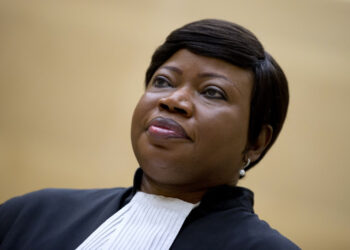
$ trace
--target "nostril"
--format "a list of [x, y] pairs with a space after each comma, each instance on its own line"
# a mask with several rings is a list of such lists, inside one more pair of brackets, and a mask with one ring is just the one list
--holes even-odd
[[183, 109], [175, 107], [174, 106], [174, 110], [179, 113], [186, 115], [187, 115], [187, 112]]
[[170, 110], [169, 106], [163, 103], [160, 103], [159, 105], [162, 109], [169, 110]]

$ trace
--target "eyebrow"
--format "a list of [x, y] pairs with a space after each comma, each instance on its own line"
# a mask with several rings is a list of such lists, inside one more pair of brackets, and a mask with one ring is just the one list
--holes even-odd
[[206, 73], [202, 73], [197, 76], [202, 77], [204, 77], [202, 78], [209, 77], [220, 78], [225, 80], [231, 82], [228, 78], [223, 75], [215, 73], [211, 73], [210, 72]]
[[175, 72], [179, 74], [180, 75], [184, 74], [182, 73], [184, 72], [180, 69], [176, 67], [172, 66], [164, 66], [161, 68], [164, 68]]
[[[225, 80], [229, 81], [229, 79], [223, 75], [215, 73], [211, 73], [210, 72], [206, 73], [202, 73], [197, 76], [204, 78], [207, 77], [212, 77], [221, 78]], [[165, 66], [161, 67], [175, 72], [181, 75], [183, 74], [183, 71], [180, 69], [174, 66]]]

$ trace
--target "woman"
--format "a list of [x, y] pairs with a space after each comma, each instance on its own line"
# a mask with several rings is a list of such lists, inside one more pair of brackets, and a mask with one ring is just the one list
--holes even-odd
[[272, 228], [253, 213], [253, 193], [247, 189], [236, 186], [239, 179], [252, 167], [260, 161], [277, 138], [285, 119], [288, 103], [288, 86], [283, 71], [251, 32], [240, 26], [229, 22], [209, 19], [191, 23], [172, 32], [154, 54], [146, 75], [146, 90], [134, 111], [131, 132], [133, 149], [140, 166], [135, 175], [133, 187], [95, 190], [43, 190], [12, 199], [0, 206], [0, 249], [200, 249], [300, 249]]

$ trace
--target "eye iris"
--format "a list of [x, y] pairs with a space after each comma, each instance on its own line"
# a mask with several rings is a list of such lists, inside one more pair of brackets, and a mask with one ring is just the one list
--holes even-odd
[[211, 96], [215, 96], [217, 92], [216, 90], [212, 89], [208, 89], [207, 92], [208, 95]]
[[165, 87], [169, 85], [167, 81], [166, 80], [161, 78], [157, 78], [155, 81], [154, 85], [158, 87]]
[[207, 88], [203, 93], [207, 98], [216, 99], [222, 99], [226, 100], [225, 96], [222, 91], [218, 90], [215, 88]]

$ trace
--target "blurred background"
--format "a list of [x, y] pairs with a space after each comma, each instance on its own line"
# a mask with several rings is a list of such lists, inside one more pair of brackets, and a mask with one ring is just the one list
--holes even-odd
[[132, 111], [143, 91], [144, 72], [156, 47], [162, 43], [169, 32], [188, 22], [204, 18], [219, 18], [236, 22], [248, 28], [255, 33], [270, 53], [277, 59], [289, 79], [291, 100], [285, 127], [276, 143], [264, 160], [250, 172], [240, 184], [254, 190], [256, 199], [255, 208], [260, 217], [305, 249], [350, 249], [350, 220], [349, 181], [350, 167], [347, 160], [350, 147], [350, 119], [348, 110], [350, 106], [350, 48], [350, 1], [322, 1], [300, 0], [289, 1], [267, 0], [235, 1], [231, 0], [201, 1], [178, 0], [128, 1], [70, 1], [66, 0], [54, 1], [34, 0], [30, 1], [0, 0], [0, 204], [11, 197], [46, 187], [87, 188], [96, 188], [131, 185], [133, 174], [138, 165], [133, 155], [129, 135]]

